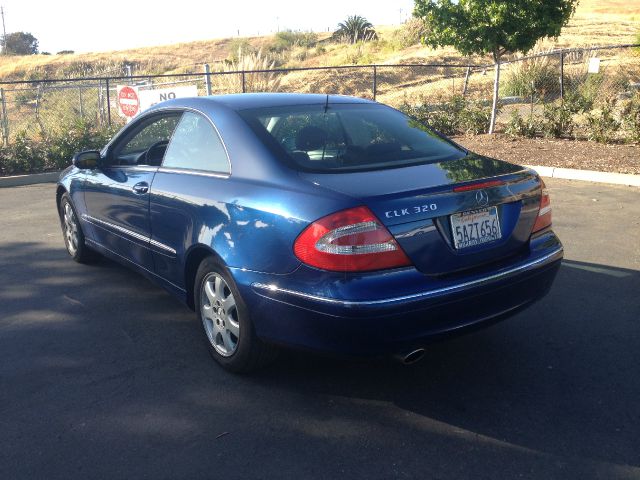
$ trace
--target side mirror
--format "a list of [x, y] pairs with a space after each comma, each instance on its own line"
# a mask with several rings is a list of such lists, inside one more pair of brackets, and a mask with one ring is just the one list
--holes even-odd
[[73, 165], [80, 169], [94, 169], [99, 166], [101, 158], [100, 151], [94, 150], [80, 152], [75, 154], [72, 160]]

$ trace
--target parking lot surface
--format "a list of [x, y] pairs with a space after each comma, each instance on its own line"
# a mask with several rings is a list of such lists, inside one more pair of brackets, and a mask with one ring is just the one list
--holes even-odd
[[537, 478], [640, 478], [640, 189], [550, 180], [555, 229], [565, 245], [566, 258], [551, 294], [533, 307], [489, 329], [430, 347], [423, 362], [407, 367], [386, 360], [348, 361], [286, 351], [272, 367], [248, 377], [226, 373], [211, 360], [194, 314], [167, 293], [122, 266], [104, 259], [89, 267], [72, 262], [65, 251], [55, 210], [55, 188], [52, 184], [0, 189], [3, 211], [0, 223], [0, 479], [44, 478], [222, 478], [226, 479], [341, 478], [387, 479], [392, 478]]

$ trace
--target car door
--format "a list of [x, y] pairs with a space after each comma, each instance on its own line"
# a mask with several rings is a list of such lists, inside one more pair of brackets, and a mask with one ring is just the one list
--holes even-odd
[[153, 259], [150, 251], [149, 192], [153, 179], [165, 153], [166, 147], [180, 118], [181, 112], [165, 112], [144, 117], [132, 124], [109, 146], [99, 167], [87, 174], [84, 193], [86, 209], [83, 220], [90, 225], [90, 239], [116, 254], [148, 270], [153, 272]]
[[151, 245], [157, 274], [180, 288], [184, 288], [184, 256], [189, 247], [195, 243], [208, 232], [219, 230], [223, 223], [229, 221], [225, 203], [215, 199], [224, 199], [229, 187], [227, 179], [231, 171], [230, 162], [221, 138], [212, 122], [205, 116], [196, 112], [188, 111], [183, 114], [168, 146], [162, 165], [154, 177], [150, 201], [150, 216], [152, 232]]

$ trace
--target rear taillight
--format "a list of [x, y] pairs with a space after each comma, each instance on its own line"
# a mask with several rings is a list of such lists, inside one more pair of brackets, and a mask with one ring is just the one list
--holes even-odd
[[552, 220], [552, 211], [549, 194], [543, 181], [540, 179], [542, 188], [539, 209], [536, 221], [532, 230], [532, 233], [534, 233], [551, 226]]
[[367, 207], [362, 206], [338, 212], [319, 219], [310, 225], [299, 235], [294, 244], [294, 252], [297, 258], [307, 265], [330, 271], [368, 271], [400, 267], [410, 265], [410, 261], [387, 229]]

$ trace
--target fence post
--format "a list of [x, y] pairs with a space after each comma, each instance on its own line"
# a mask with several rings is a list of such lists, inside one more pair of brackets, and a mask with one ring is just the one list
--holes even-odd
[[242, 70], [241, 75], [242, 89], [242, 93], [246, 93], [246, 81], [245, 70]]
[[469, 65], [466, 70], [465, 78], [463, 88], [463, 97], [466, 97], [468, 88], [468, 83], [471, 70], [471, 68]]
[[107, 118], [108, 126], [111, 127], [112, 125], [111, 115], [110, 102], [110, 91], [109, 78], [105, 78], [106, 90], [106, 98]]
[[82, 94], [82, 87], [81, 85], [78, 89], [79, 97], [79, 111], [81, 119], [84, 119], [83, 97]]
[[102, 127], [104, 123], [103, 119], [103, 115], [102, 96], [102, 83], [99, 79], [98, 81], [97, 98], [97, 116], [100, 127]]
[[563, 51], [560, 55], [560, 96], [561, 100], [564, 100], [564, 53]]
[[3, 88], [0, 88], [0, 96], [2, 111], [2, 131], [3, 143], [6, 147], [8, 145], [9, 139], [8, 121], [6, 111], [6, 102], [4, 90]]
[[374, 102], [376, 100], [377, 92], [377, 67], [375, 64], [373, 67], [373, 84], [372, 88], [373, 98]]
[[43, 97], [44, 93], [44, 88], [42, 83], [37, 83], [37, 91], [35, 103], [35, 114], [36, 120], [39, 126], [42, 133], [45, 134], [47, 133], [44, 123], [41, 118], [40, 115], [42, 104]]
[[490, 123], [489, 128], [489, 134], [493, 134], [495, 130], [496, 119], [497, 115], [498, 105], [499, 88], [500, 82], [500, 73], [501, 65], [500, 58], [496, 55], [494, 55], [495, 67], [495, 71], [494, 84], [492, 106]]
[[530, 120], [533, 119], [534, 108], [535, 94], [535, 81], [531, 80], [531, 92], [530, 111]]
[[204, 64], [204, 76], [206, 91], [206, 95], [208, 96], [212, 95], [212, 88], [210, 74], [210, 68], [209, 64]]

